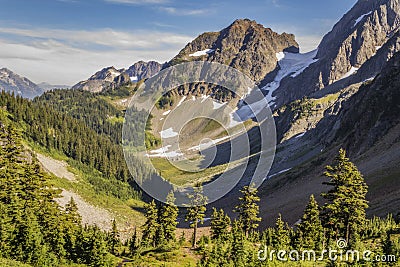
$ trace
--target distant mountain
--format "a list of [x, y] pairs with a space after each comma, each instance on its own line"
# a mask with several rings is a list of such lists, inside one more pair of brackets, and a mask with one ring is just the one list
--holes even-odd
[[73, 86], [72, 89], [81, 89], [86, 91], [95, 92], [100, 92], [106, 89], [111, 88], [115, 88], [127, 84], [131, 82], [137, 82], [144, 79], [148, 78], [154, 75], [160, 71], [163, 65], [157, 62], [153, 61], [146, 62], [140, 61], [131, 66], [127, 69], [122, 69], [118, 70], [114, 67], [106, 67], [92, 75], [88, 80], [82, 81]]
[[138, 81], [152, 77], [160, 71], [164, 65], [159, 63], [155, 61], [143, 62], [145, 61], [140, 61], [135, 63], [126, 70], [124, 72], [128, 74], [132, 81]]
[[240, 70], [257, 82], [261, 81], [265, 78], [267, 74], [274, 70], [278, 61], [277, 53], [285, 52], [299, 53], [298, 43], [295, 40], [295, 35], [285, 33], [279, 34], [264, 26], [248, 19], [240, 19], [235, 21], [228, 27], [218, 32], [207, 32], [202, 34], [184, 47], [167, 65], [172, 65], [187, 61], [200, 60], [205, 60], [211, 62], [216, 62], [236, 68]]
[[37, 85], [45, 91], [51, 90], [54, 89], [68, 89], [72, 87], [68, 85], [53, 85], [46, 82], [42, 82]]
[[13, 92], [17, 95], [21, 95], [22, 97], [29, 98], [35, 98], [33, 97], [43, 94], [44, 90], [34, 83], [28, 79], [17, 74], [6, 68], [2, 68], [0, 71], [0, 90], [8, 91], [9, 92]]

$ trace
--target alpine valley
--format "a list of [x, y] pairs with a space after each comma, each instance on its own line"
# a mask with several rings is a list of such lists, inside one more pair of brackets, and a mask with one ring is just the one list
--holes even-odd
[[[350, 249], [373, 251], [373, 255], [391, 255], [400, 257], [400, 81], [400, 0], [359, 0], [334, 26], [323, 38], [316, 50], [301, 54], [295, 34], [279, 33], [250, 19], [238, 19], [219, 32], [204, 32], [185, 46], [172, 58], [164, 63], [139, 61], [124, 69], [105, 67], [72, 87], [37, 84], [4, 68], [0, 70], [0, 126], [1, 130], [0, 189], [0, 266], [348, 266], [385, 266], [390, 263], [348, 260], [337, 262], [327, 258], [321, 261], [261, 261], [257, 257], [264, 246], [277, 250], [321, 250], [336, 246], [338, 240], [344, 240]], [[138, 111], [137, 130], [146, 125], [146, 132], [133, 132], [137, 139], [144, 137], [148, 155], [156, 170], [168, 181], [176, 185], [193, 187], [195, 207], [177, 208], [172, 194], [166, 204], [154, 200], [140, 188], [136, 181], [152, 172], [139, 161], [135, 162], [135, 173], [129, 172], [121, 143], [124, 118], [130, 102], [144, 81], [173, 66], [193, 60], [224, 64], [240, 71], [255, 82], [271, 109], [276, 128], [276, 150], [271, 169], [257, 189], [252, 188], [248, 178], [254, 174], [260, 149], [262, 124], [255, 117], [266, 105], [247, 104], [245, 97], [252, 94], [251, 89], [237, 95], [215, 85], [196, 83], [182, 85], [162, 96], [152, 110], [149, 120]], [[243, 177], [229, 193], [211, 204], [202, 198], [201, 187], [224, 173], [228, 162], [228, 131], [213, 121], [205, 119], [193, 120], [179, 133], [180, 152], [162, 144], [162, 139], [169, 136], [162, 126], [171, 112], [178, 121], [200, 107], [215, 111], [225, 108], [233, 109], [231, 125], [243, 122], [250, 145], [250, 158]], [[197, 160], [210, 147], [216, 147], [216, 158], [210, 166], [200, 172], [183, 171], [168, 162], [169, 157], [178, 162], [182, 155]], [[173, 111], [186, 103], [190, 103], [182, 114]], [[198, 145], [204, 136], [211, 140], [211, 145]], [[25, 225], [21, 218], [33, 218], [34, 223]], [[36, 178], [31, 188], [25, 185]], [[30, 181], [24, 173], [36, 177]], [[18, 207], [22, 214], [12, 213]]]

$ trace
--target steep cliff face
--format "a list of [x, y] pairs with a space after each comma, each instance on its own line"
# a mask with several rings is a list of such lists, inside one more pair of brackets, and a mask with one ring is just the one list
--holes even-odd
[[33, 97], [43, 94], [44, 90], [34, 83], [28, 79], [17, 74], [6, 68], [2, 68], [0, 71], [0, 91], [4, 90], [5, 91], [12, 92], [16, 95], [20, 95], [26, 98], [35, 98]]
[[[394, 52], [399, 51], [400, 5], [398, 0], [360, 0], [356, 4], [333, 28], [323, 39], [319, 45], [316, 57], [319, 60], [313, 64], [302, 73], [295, 78], [289, 76], [282, 80], [280, 88], [274, 93], [277, 97], [276, 105], [279, 106], [290, 102], [303, 96], [309, 95], [322, 89], [343, 87], [353, 83], [362, 81], [371, 78], [372, 75], [376, 75]], [[297, 84], [302, 84], [302, 88], [298, 88]], [[342, 84], [345, 79], [347, 84]], [[366, 63], [368, 67], [363, 67]], [[336, 83], [340, 84], [338, 87]]]
[[338, 125], [334, 141], [342, 141], [345, 147], [357, 154], [361, 154], [367, 150], [390, 131], [393, 127], [399, 125], [400, 121], [399, 115], [400, 111], [400, 52], [395, 54], [382, 71], [372, 82], [361, 87], [359, 91], [344, 105], [342, 110], [337, 119]]
[[216, 62], [230, 66], [240, 70], [257, 82], [261, 81], [272, 71], [276, 68], [278, 60], [277, 53], [284, 51], [288, 51], [298, 53], [299, 51], [294, 35], [285, 33], [279, 34], [253, 21], [246, 19], [242, 19], [234, 22], [228, 27], [219, 32], [213, 32], [203, 33], [190, 43], [185, 46], [168, 64], [172, 65], [187, 61], [200, 60], [205, 60], [211, 62]]

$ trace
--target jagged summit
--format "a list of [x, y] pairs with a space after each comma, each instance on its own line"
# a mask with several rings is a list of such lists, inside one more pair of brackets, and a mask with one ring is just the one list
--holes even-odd
[[283, 51], [299, 52], [299, 46], [295, 39], [295, 35], [285, 33], [279, 34], [254, 21], [247, 19], [238, 19], [226, 28], [218, 32], [207, 32], [200, 35], [182, 49], [168, 64], [172, 65], [187, 61], [200, 60], [205, 60], [225, 64], [238, 69], [242, 71], [257, 82], [262, 81], [268, 73], [275, 69], [278, 59], [276, 54]]
[[82, 81], [73, 86], [72, 89], [80, 89], [92, 92], [100, 92], [108, 88], [113, 87], [117, 87], [126, 84], [130, 82], [136, 82], [150, 77], [154, 75], [161, 70], [163, 64], [153, 61], [146, 62], [140, 61], [134, 64], [127, 69], [122, 69], [118, 70], [113, 66], [104, 68], [93, 75], [87, 80]]
[[[335, 87], [338, 91], [342, 86], [343, 80], [346, 80], [347, 85], [353, 83], [362, 81], [371, 78], [370, 75], [379, 73], [383, 66], [394, 53], [399, 50], [399, 40], [397, 36], [400, 26], [400, 5], [398, 0], [382, 0], [378, 1], [370, 0], [360, 0], [356, 4], [350, 11], [346, 13], [327, 35], [323, 39], [319, 45], [317, 54], [318, 62], [312, 65], [296, 78], [288, 77], [282, 80], [280, 88], [275, 93], [278, 107], [299, 98], [309, 95], [322, 89]], [[356, 75], [358, 70], [366, 63], [370, 66], [369, 70]], [[299, 84], [303, 84], [301, 88], [296, 87]], [[339, 87], [335, 84], [339, 82]], [[374, 56], [379, 54], [379, 57]]]

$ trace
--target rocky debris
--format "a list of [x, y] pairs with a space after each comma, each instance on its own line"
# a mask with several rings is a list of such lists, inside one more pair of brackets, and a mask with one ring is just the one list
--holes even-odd
[[42, 94], [44, 90], [34, 83], [28, 79], [17, 74], [6, 68], [2, 68], [0, 71], [0, 91], [4, 90], [5, 91], [12, 92], [16, 95], [19, 95], [23, 97], [31, 99]]
[[70, 181], [76, 181], [76, 178], [74, 174], [67, 170], [68, 165], [66, 162], [58, 160], [51, 158], [39, 153], [36, 153], [36, 156], [45, 171], [51, 173], [60, 178], [64, 178]]
[[92, 205], [87, 202], [83, 199], [77, 194], [73, 192], [66, 190], [62, 190], [60, 198], [56, 198], [55, 200], [61, 207], [65, 207], [65, 205], [69, 202], [71, 198], [73, 198], [78, 208], [78, 213], [82, 216], [82, 225], [97, 225], [101, 229], [107, 231], [111, 230], [111, 228], [113, 217], [110, 212], [106, 210]]

